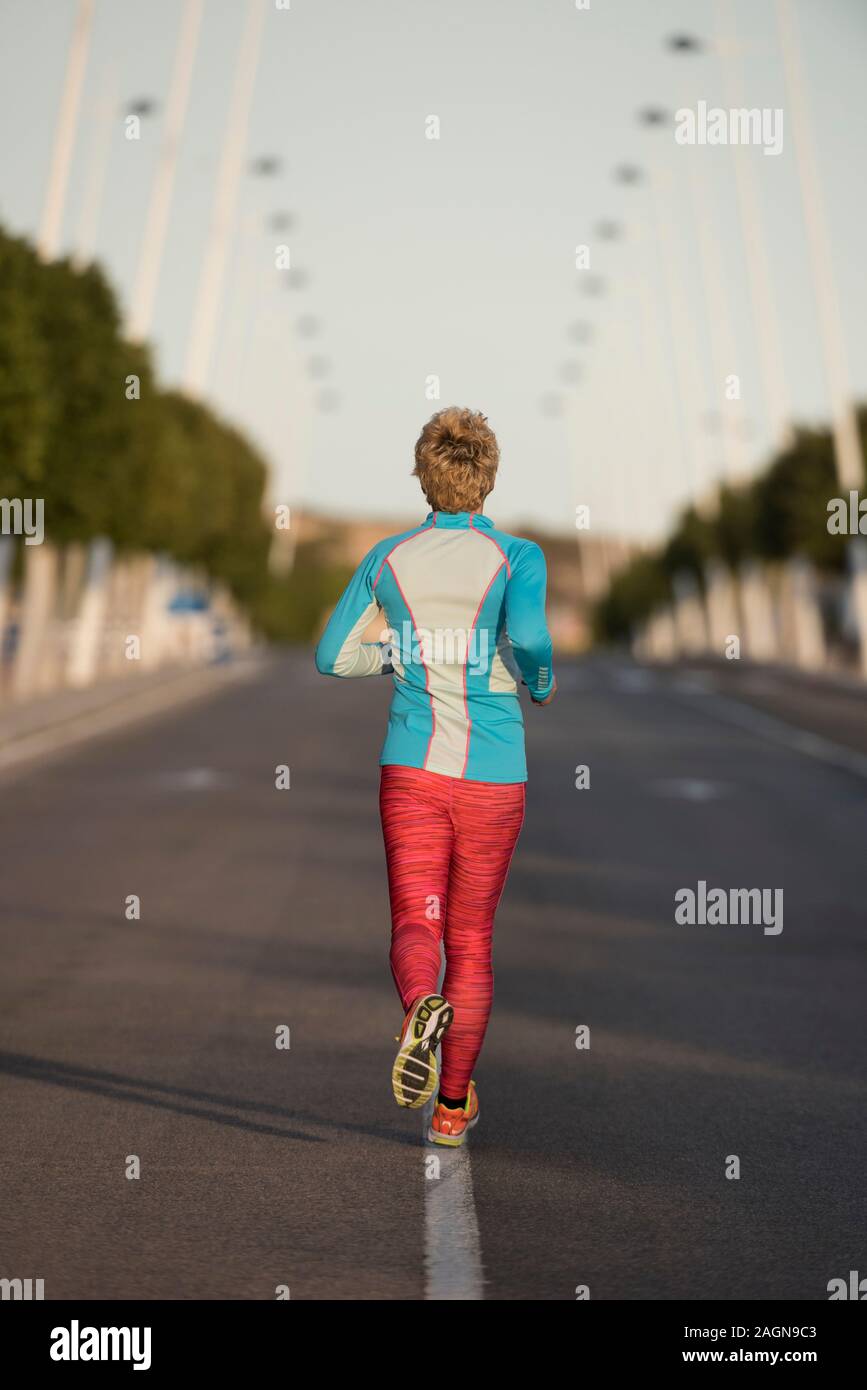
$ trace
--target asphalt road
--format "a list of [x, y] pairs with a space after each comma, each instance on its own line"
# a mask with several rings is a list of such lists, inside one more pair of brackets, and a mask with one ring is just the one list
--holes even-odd
[[[705, 681], [596, 660], [561, 672], [562, 694], [550, 709], [526, 711], [531, 772], [527, 820], [497, 921], [495, 1010], [477, 1077], [483, 1114], [467, 1152], [431, 1172], [418, 1115], [394, 1107], [388, 1081], [399, 1012], [387, 967], [389, 914], [375, 796], [388, 681], [326, 682], [299, 656], [199, 704], [37, 764], [4, 788], [0, 816], [3, 975], [0, 987], [0, 1277], [44, 1278], [46, 1297], [272, 1299], [281, 1285], [296, 1299], [573, 1299], [580, 1284], [596, 1299], [827, 1299], [827, 1280], [866, 1270], [864, 1008], [867, 980], [867, 777], [728, 717]], [[784, 889], [784, 930], [771, 936], [758, 925], [677, 925], [674, 892], [702, 879], [710, 886]], [[275, 788], [275, 768], [290, 766], [291, 788]], [[577, 765], [590, 766], [590, 788], [575, 789]], [[138, 894], [141, 919], [127, 920], [125, 901]], [[575, 1048], [578, 1026], [589, 1026], [590, 1049]], [[740, 1178], [725, 1177], [730, 1155], [740, 1159]], [[274, 1046], [279, 1027], [290, 1029], [288, 1049]], [[140, 1160], [140, 1178], [126, 1177], [130, 1155]]]

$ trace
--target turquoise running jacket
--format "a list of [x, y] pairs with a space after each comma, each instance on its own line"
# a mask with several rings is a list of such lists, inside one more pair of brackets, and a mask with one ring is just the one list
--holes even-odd
[[[535, 701], [545, 700], [553, 688], [552, 645], [545, 618], [546, 564], [539, 545], [497, 530], [490, 519], [480, 513], [431, 513], [419, 527], [381, 541], [365, 556], [338, 603], [316, 648], [316, 667], [323, 674], [342, 678], [392, 674], [393, 695], [380, 763], [423, 769], [451, 777], [497, 783], [527, 781], [523, 721], [517, 686], [522, 679]], [[384, 617], [380, 642], [362, 643], [362, 635], [379, 613]]]

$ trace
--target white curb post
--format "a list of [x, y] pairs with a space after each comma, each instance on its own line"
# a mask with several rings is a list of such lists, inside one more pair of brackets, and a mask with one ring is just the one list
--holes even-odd
[[669, 608], [663, 608], [652, 614], [642, 632], [641, 638], [642, 656], [652, 661], [669, 662], [673, 660], [676, 653], [676, 635], [673, 611]]
[[707, 614], [711, 651], [718, 656], [724, 656], [727, 639], [733, 635], [741, 636], [739, 620], [736, 589], [732, 572], [724, 562], [718, 559], [712, 559], [707, 564], [705, 574]]
[[689, 571], [681, 571], [673, 577], [674, 601], [674, 622], [678, 655], [695, 655], [706, 652], [708, 648], [707, 621], [703, 599], [697, 579]]
[[164, 556], [151, 557], [141, 626], [142, 655], [141, 660], [143, 669], [154, 670], [163, 664], [168, 654], [167, 647], [171, 624], [168, 608], [175, 586], [174, 569]]
[[767, 567], [757, 560], [743, 561], [738, 570], [738, 582], [741, 617], [743, 628], [742, 654], [753, 662], [772, 662], [780, 660], [780, 641], [773, 594], [769, 581]]
[[25, 547], [24, 596], [22, 606], [20, 643], [15, 657], [12, 686], [14, 698], [23, 699], [37, 693], [41, 686], [48, 633], [53, 619], [58, 580], [59, 559], [57, 550], [49, 543]]
[[99, 662], [100, 650], [108, 604], [110, 571], [113, 553], [112, 543], [102, 537], [91, 542], [88, 551], [87, 570], [77, 618], [75, 623], [66, 676], [68, 684], [74, 687], [83, 687], [92, 683], [96, 676]]
[[0, 698], [3, 694], [2, 673], [2, 654], [6, 627], [12, 603], [12, 569], [15, 552], [15, 542], [12, 536], [0, 535]]
[[818, 601], [815, 571], [812, 565], [803, 557], [797, 556], [788, 561], [783, 571], [783, 584], [786, 642], [786, 655], [797, 666], [806, 670], [821, 670], [826, 664], [827, 656], [823, 625]]
[[850, 538], [847, 550], [850, 578], [850, 594], [853, 618], [859, 642], [860, 668], [863, 675], [867, 676], [867, 541], [860, 536]]

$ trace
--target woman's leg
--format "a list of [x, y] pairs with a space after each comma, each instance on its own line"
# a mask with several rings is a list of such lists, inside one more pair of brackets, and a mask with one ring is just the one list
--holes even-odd
[[523, 822], [525, 802], [525, 784], [495, 784], [455, 780], [453, 787], [452, 813], [455, 835], [449, 878], [445, 939], [446, 969], [443, 992], [454, 1010], [454, 1021], [443, 1042], [440, 1095], [456, 1101], [464, 1098], [484, 1039], [493, 996], [492, 941], [494, 918]]
[[405, 1012], [421, 995], [437, 993], [441, 968], [441, 946], [445, 917], [450, 863], [454, 837], [449, 809], [450, 779], [420, 770], [388, 765], [381, 770], [380, 807], [387, 863], [392, 922], [390, 962], [395, 983]]

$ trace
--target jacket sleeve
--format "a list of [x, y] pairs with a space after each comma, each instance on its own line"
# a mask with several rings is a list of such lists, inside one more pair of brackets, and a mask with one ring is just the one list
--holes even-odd
[[505, 592], [506, 628], [519, 669], [533, 699], [537, 701], [544, 700], [553, 689], [552, 642], [547, 627], [545, 607], [547, 573], [544, 555], [539, 546], [532, 542], [526, 542], [512, 566]]
[[379, 567], [379, 553], [374, 547], [362, 561], [337, 604], [320, 639], [315, 655], [316, 668], [321, 674], [347, 678], [386, 674], [391, 674], [387, 647], [380, 643], [362, 643], [362, 635], [369, 624], [382, 609], [372, 591]]

